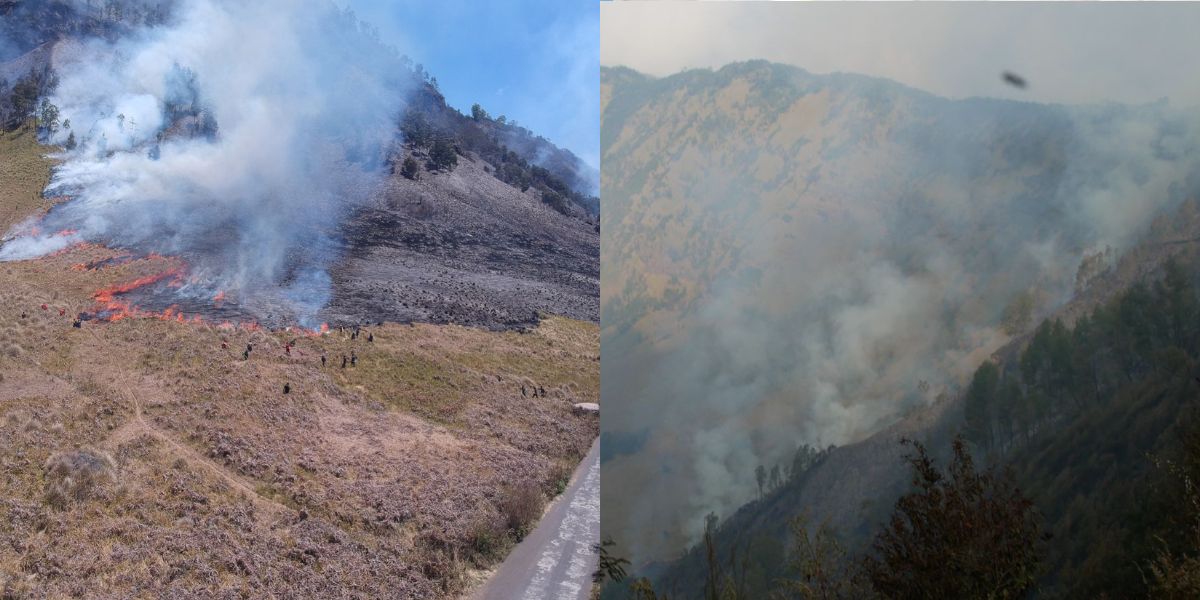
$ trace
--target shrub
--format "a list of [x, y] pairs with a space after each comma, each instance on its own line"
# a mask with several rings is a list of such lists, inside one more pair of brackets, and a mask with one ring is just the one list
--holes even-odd
[[475, 553], [476, 562], [482, 566], [488, 564], [500, 558], [508, 544], [506, 528], [500, 517], [493, 514], [482, 516], [471, 528], [469, 540], [470, 548]]
[[411, 155], [405, 158], [402, 164], [401, 175], [410, 180], [416, 180], [419, 170], [419, 166], [416, 160]]
[[505, 520], [506, 527], [513, 532], [515, 538], [519, 540], [529, 533], [540, 518], [546, 503], [545, 497], [539, 488], [528, 481], [518, 485], [506, 486], [501, 490], [500, 499], [498, 507]]
[[57, 454], [48, 459], [45, 465], [45, 501], [53, 507], [60, 509], [64, 508], [73, 501], [82, 501], [92, 496], [99, 486], [115, 481], [116, 465], [112, 458], [104, 452], [82, 449], [70, 452]]
[[547, 487], [548, 493], [551, 498], [556, 497], [564, 492], [569, 484], [574, 470], [567, 463], [556, 463], [554, 467], [552, 468], [547, 480]]
[[457, 164], [457, 155], [451, 143], [446, 138], [439, 138], [434, 142], [430, 152], [429, 166], [433, 170], [452, 170]]

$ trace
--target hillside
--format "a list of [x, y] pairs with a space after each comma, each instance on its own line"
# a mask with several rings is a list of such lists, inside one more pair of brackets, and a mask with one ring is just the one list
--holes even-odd
[[[1139, 280], [1153, 279], [1163, 259], [1194, 237], [1187, 200], [1200, 191], [1189, 113], [1166, 104], [1063, 106], [985, 99], [948, 100], [889, 81], [848, 74], [818, 75], [780, 64], [749, 62], [655, 78], [617, 67], [602, 71], [603, 234], [602, 343], [617, 356], [605, 362], [601, 393], [622, 403], [605, 420], [604, 528], [645, 572], [670, 572], [669, 562], [697, 541], [710, 511], [725, 521], [717, 541], [740, 549], [759, 536], [783, 542], [787, 520], [805, 510], [862, 544], [907, 484], [897, 441], [902, 435], [925, 440], [935, 452], [947, 452], [949, 437], [962, 428], [962, 394], [976, 368], [991, 355], [1011, 355], [1048, 315], [1080, 315]], [[799, 444], [824, 448], [837, 445], [821, 463], [788, 482], [788, 468]], [[759, 501], [754, 470], [781, 466], [783, 484]], [[672, 499], [631, 500], [630, 492], [651, 482], [679, 491]], [[691, 581], [702, 553], [693, 549], [692, 569], [662, 575], [664, 581]]]
[[[321, 157], [329, 177], [318, 178], [309, 164], [277, 184], [298, 187], [288, 195], [333, 194], [289, 215], [288, 229], [264, 232], [251, 205], [261, 200], [252, 197], [219, 209], [236, 230], [182, 243], [169, 235], [125, 239], [130, 228], [82, 233], [89, 241], [182, 257], [192, 272], [228, 271], [232, 259], [221, 245], [256, 246], [266, 237], [287, 237], [288, 248], [271, 248], [273, 266], [252, 278], [257, 286], [264, 275], [289, 295], [328, 296], [323, 313], [305, 315], [306, 325], [420, 321], [515, 329], [533, 326], [542, 312], [598, 322], [599, 241], [595, 171], [572, 154], [514, 123], [482, 114], [464, 115], [446, 104], [431, 74], [370, 36], [351, 15], [335, 11], [326, 19], [314, 19], [312, 27], [349, 53], [369, 54], [384, 79], [377, 84], [396, 98], [387, 100], [391, 130], [378, 131], [336, 111], [328, 118], [348, 121], [331, 142], [344, 145], [345, 158]], [[62, 74], [80, 77], [79, 63], [107, 59], [95, 44], [130, 44], [123, 36], [144, 26], [178, 27], [171, 3], [108, 3], [125, 10], [85, 10], [73, 3], [52, 3], [40, 8], [22, 3], [7, 8], [13, 17], [37, 26], [14, 40], [27, 51], [1, 63], [0, 116], [11, 128], [30, 117], [40, 118], [39, 137], [71, 148], [66, 160], [83, 160], [92, 145], [107, 144], [108, 136], [130, 135], [121, 115], [82, 113], [92, 125], [70, 129], [68, 116], [47, 118], [46, 105], [57, 115]], [[218, 104], [202, 94], [205, 82], [193, 69], [178, 64], [167, 74], [160, 136], [128, 141], [154, 164], [163, 148], [200, 138], [216, 144], [239, 142], [224, 137], [237, 134], [216, 118]], [[229, 293], [222, 308], [207, 301], [233, 283], [213, 281], [202, 294], [186, 297], [160, 289], [135, 291], [136, 305], [158, 312], [175, 303], [188, 313], [285, 325], [291, 317], [278, 301], [247, 303], [262, 290]], [[66, 207], [49, 215], [44, 227], [76, 231], [87, 218], [80, 207]], [[255, 140], [287, 155], [295, 149], [269, 139]], [[115, 102], [120, 96], [82, 101], [82, 106]], [[168, 223], [174, 232], [196, 224]], [[190, 192], [183, 181], [175, 198]], [[150, 199], [160, 207], [175, 199]]]
[[[96, 290], [160, 271], [174, 259], [159, 257], [104, 264], [116, 251], [83, 244], [40, 260], [0, 263], [5, 286], [0, 304], [0, 389], [6, 457], [4, 549], [0, 554], [6, 589], [33, 595], [139, 595], [149, 590], [198, 596], [240, 592], [294, 595], [380, 594], [453, 596], [467, 584], [470, 569], [492, 565], [510, 544], [501, 508], [505, 486], [524, 481], [553, 495], [597, 434], [598, 420], [572, 414], [572, 402], [598, 401], [598, 333], [595, 324], [551, 316], [526, 333], [499, 333], [452, 325], [372, 325], [352, 340], [349, 329], [321, 335], [155, 318], [72, 324], [76, 314], [92, 310]], [[34, 211], [26, 181], [5, 179], [0, 195], [5, 214]], [[47, 148], [8, 143], [4, 160], [33, 162]], [[547, 398], [526, 398], [521, 386], [544, 386]], [[341, 368], [341, 356], [353, 354], [357, 364]], [[13, 139], [27, 140], [31, 133], [19, 130]], [[246, 361], [241, 350], [255, 346]]]

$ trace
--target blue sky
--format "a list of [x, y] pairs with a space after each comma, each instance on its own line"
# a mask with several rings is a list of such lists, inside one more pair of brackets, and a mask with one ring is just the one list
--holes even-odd
[[596, 0], [520, 0], [504, 2], [342, 0], [363, 20], [378, 28], [381, 38], [426, 67], [436, 79], [449, 104], [468, 114], [472, 104], [478, 102], [493, 116], [504, 115], [562, 147], [566, 147], [597, 169], [599, 165], [599, 9]]

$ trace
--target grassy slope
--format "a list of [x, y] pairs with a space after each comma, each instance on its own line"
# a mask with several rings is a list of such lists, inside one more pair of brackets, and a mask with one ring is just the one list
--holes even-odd
[[[222, 592], [287, 595], [454, 595], [466, 584], [466, 571], [498, 561], [512, 540], [487, 538], [503, 521], [499, 491], [505, 483], [528, 482], [552, 494], [597, 433], [597, 420], [572, 414], [571, 402], [599, 400], [599, 334], [596, 325], [550, 317], [531, 333], [497, 333], [454, 326], [388, 325], [372, 329], [374, 343], [338, 332], [317, 338], [300, 336], [289, 357], [282, 348], [296, 333], [230, 330], [205, 325], [138, 319], [71, 327], [72, 315], [88, 307], [93, 290], [164, 269], [165, 259], [138, 260], [110, 269], [80, 272], [71, 266], [113, 254], [104, 248], [79, 247], [56, 256], [0, 265], [0, 448], [0, 584], [42, 595], [158, 596], [169, 590], [208, 597]], [[48, 177], [49, 162], [27, 131], [0, 140], [0, 213], [5, 227], [48, 208], [37, 192]], [[83, 448], [113, 457], [116, 472], [61, 510], [50, 506], [45, 495], [49, 458]], [[545, 387], [547, 398], [522, 398], [521, 384]], [[340, 356], [355, 352], [358, 366], [341, 370]], [[247, 342], [256, 346], [249, 362], [240, 358]], [[320, 354], [329, 356], [329, 367], [320, 368]]]
[[33, 214], [43, 213], [51, 206], [51, 202], [41, 197], [41, 192], [46, 186], [53, 161], [45, 157], [45, 152], [51, 149], [39, 145], [31, 128], [24, 127], [11, 132], [0, 130], [0, 156], [3, 160], [0, 170], [0, 188], [3, 192], [3, 200], [0, 204], [0, 230], [4, 230]]

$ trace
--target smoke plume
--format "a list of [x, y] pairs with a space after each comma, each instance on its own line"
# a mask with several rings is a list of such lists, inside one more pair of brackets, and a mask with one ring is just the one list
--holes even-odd
[[252, 313], [313, 326], [331, 291], [326, 268], [338, 251], [333, 232], [342, 213], [365, 199], [376, 183], [386, 146], [394, 138], [405, 79], [397, 57], [349, 13], [329, 4], [268, 1], [190, 0], [180, 2], [165, 25], [139, 28], [115, 42], [94, 39], [55, 66], [60, 81], [50, 101], [58, 108], [61, 125], [49, 141], [77, 145], [64, 153], [45, 194], [71, 197], [42, 220], [11, 231], [0, 253], [0, 260], [33, 258], [82, 239], [140, 251], [180, 255], [191, 265], [189, 283], [177, 293], [210, 299], [216, 290], [226, 291]]

